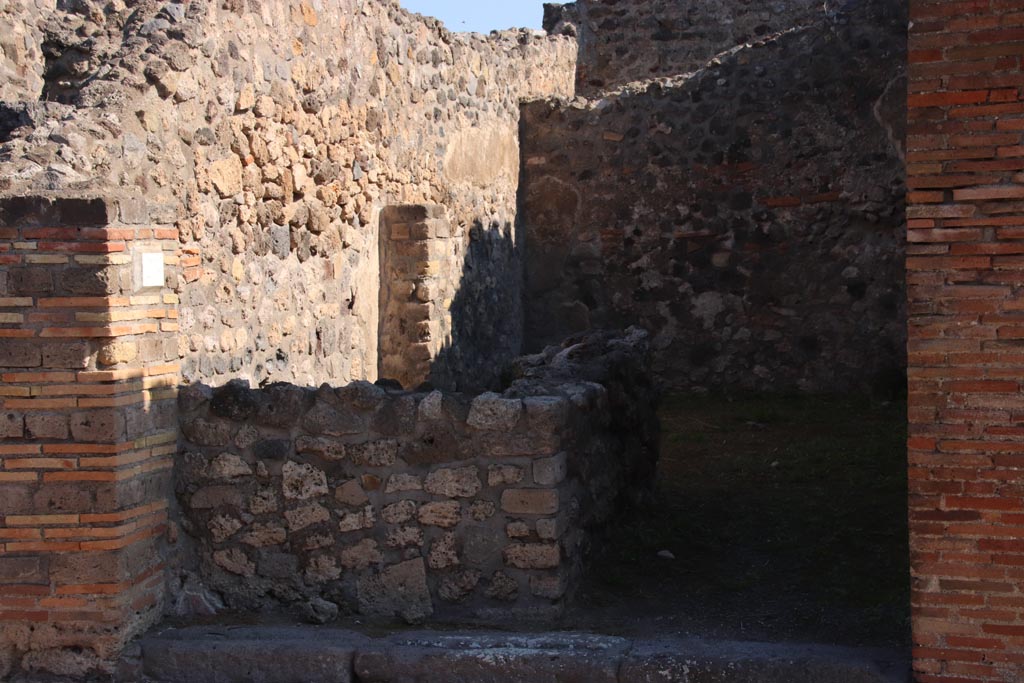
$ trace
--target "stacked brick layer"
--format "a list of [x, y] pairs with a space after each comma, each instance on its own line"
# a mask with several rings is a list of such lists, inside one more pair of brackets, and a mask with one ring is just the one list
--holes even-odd
[[411, 205], [384, 209], [381, 220], [381, 281], [378, 373], [380, 377], [397, 380], [403, 387], [415, 388], [430, 377], [433, 363], [446, 343], [451, 343], [451, 320], [449, 312], [461, 275], [455, 255], [459, 253], [461, 242], [461, 230], [453, 231], [444, 207], [436, 205]]
[[910, 506], [916, 679], [923, 683], [1019, 682], [1024, 676], [1024, 500], [1021, 495], [1024, 353], [1024, 305], [1020, 296], [1024, 277], [1024, 103], [1020, 60], [1024, 52], [1024, 3], [1019, 0], [979, 0], [944, 2], [911, 1], [908, 167], [909, 179], [908, 240], [910, 419]]
[[177, 436], [173, 410], [178, 374], [176, 336], [177, 297], [166, 287], [137, 290], [133, 254], [141, 247], [162, 252], [172, 267], [176, 259], [177, 231], [123, 221], [131, 213], [101, 200], [7, 198], [0, 203], [0, 429], [0, 673], [16, 664], [34, 673], [75, 673], [104, 669], [126, 637], [158, 616], [164, 582], [159, 544], [167, 520], [167, 488]]

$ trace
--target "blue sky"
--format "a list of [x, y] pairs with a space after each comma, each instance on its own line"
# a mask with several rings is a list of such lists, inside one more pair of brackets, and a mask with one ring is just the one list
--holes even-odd
[[401, 0], [401, 4], [409, 10], [441, 19], [451, 31], [477, 31], [482, 33], [516, 27], [541, 28], [544, 0]]

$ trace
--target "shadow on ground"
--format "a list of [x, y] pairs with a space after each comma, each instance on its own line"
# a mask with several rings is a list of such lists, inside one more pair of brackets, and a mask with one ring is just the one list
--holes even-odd
[[[905, 410], [902, 404], [843, 398], [744, 398], [669, 396], [661, 409], [663, 437], [657, 493], [649, 505], [622, 515], [601, 551], [594, 557], [586, 583], [566, 617], [565, 627], [626, 635], [674, 634], [743, 640], [792, 641], [904, 647], [909, 641], [909, 596], [906, 509]], [[676, 559], [658, 557], [665, 550]]]

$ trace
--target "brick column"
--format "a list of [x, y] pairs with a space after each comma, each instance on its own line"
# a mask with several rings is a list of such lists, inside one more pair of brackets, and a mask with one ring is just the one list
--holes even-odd
[[450, 339], [450, 310], [453, 292], [459, 276], [454, 240], [444, 206], [435, 205], [406, 205], [385, 208], [382, 213], [380, 239], [381, 277], [379, 347], [379, 376], [397, 380], [407, 389], [413, 389], [430, 377], [432, 362]]
[[923, 1], [911, 0], [908, 168], [910, 194], [908, 216], [910, 492], [914, 651], [916, 679], [923, 683], [962, 683], [1024, 680], [1024, 394], [1024, 137], [1021, 60], [1024, 51], [1024, 0]]
[[[176, 266], [177, 231], [137, 223], [140, 205], [91, 199], [0, 198], [0, 562], [0, 679], [12, 665], [30, 672], [75, 673], [107, 670], [126, 639], [152, 623], [160, 613], [163, 590], [163, 549], [172, 462], [176, 446], [177, 299], [158, 267], [161, 253], [169, 275]], [[143, 281], [142, 254], [149, 253], [148, 281]]]

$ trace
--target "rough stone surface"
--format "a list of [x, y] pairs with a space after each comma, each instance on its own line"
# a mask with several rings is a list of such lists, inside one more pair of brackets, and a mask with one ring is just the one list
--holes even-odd
[[[0, 347], [5, 543], [0, 580], [8, 586], [0, 631], [0, 679], [110, 678], [113, 655], [164, 610], [179, 616], [284, 612], [320, 624], [352, 611], [411, 620], [554, 614], [576, 587], [594, 530], [613, 516], [623, 492], [641, 497], [652, 475], [657, 433], [643, 335], [599, 333], [544, 347], [575, 331], [637, 323], [651, 330], [658, 375], [678, 387], [861, 389], [902, 368], [901, 159], [905, 15], [897, 2], [689, 2], [588, 0], [547, 13], [553, 36], [527, 30], [462, 36], [400, 8], [397, 0], [165, 2], [10, 0], [0, 5]], [[973, 211], [1004, 221], [1010, 202], [962, 205], [964, 190], [917, 193], [923, 213]], [[1010, 255], [956, 253], [947, 286], [963, 282], [962, 266], [1013, 264]], [[164, 276], [143, 286], [140, 251], [162, 250]], [[1012, 109], [1013, 84], [986, 93], [996, 110]], [[580, 676], [549, 661], [530, 676]], [[999, 148], [1000, 173], [1013, 174], [1014, 147]], [[582, 55], [574, 79], [594, 100], [572, 99], [577, 40]], [[982, 343], [1013, 350], [1010, 327]], [[1015, 134], [1008, 116], [992, 141], [999, 146]], [[915, 253], [938, 256], [943, 243], [915, 244]], [[55, 514], [32, 528], [14, 515]], [[231, 677], [249, 674], [242, 661], [227, 658]], [[506, 367], [527, 342], [536, 354]], [[953, 45], [948, 54], [997, 48]], [[933, 159], [915, 172], [957, 164]], [[917, 127], [937, 126], [928, 107]], [[967, 190], [987, 203], [993, 188]]]
[[[646, 366], [647, 334], [637, 331], [595, 334], [517, 361], [508, 369], [509, 389], [475, 398], [442, 392], [416, 393], [383, 390], [360, 383], [340, 388], [301, 389], [281, 384], [254, 391], [237, 382], [214, 391], [189, 390], [213, 400], [180, 402], [183, 433], [201, 441], [183, 443], [176, 473], [182, 528], [196, 549], [194, 582], [222, 596], [225, 610], [283, 612], [319, 621], [335, 613], [326, 603], [376, 619], [451, 620], [560, 609], [578, 584], [588, 545], [580, 541], [613, 516], [623, 493], [642, 494], [652, 482], [657, 439], [655, 399]], [[345, 425], [345, 435], [320, 436], [328, 424]], [[629, 401], [631, 410], [611, 410]]]
[[767, 3], [582, 0], [578, 5], [602, 38], [596, 67], [584, 46], [579, 68], [623, 70], [601, 78], [617, 86], [588, 100], [538, 102], [525, 105], [523, 131], [527, 350], [538, 350], [581, 330], [637, 324], [651, 331], [655, 375], [673, 388], [819, 392], [876, 390], [892, 396], [901, 392], [906, 361], [904, 132], [905, 128], [906, 6], [893, 0], [835, 3], [792, 1]]
[[428, 526], [445, 527], [447, 528], [457, 526], [461, 520], [461, 504], [456, 501], [429, 502], [421, 506], [418, 511], [418, 519], [421, 524]]
[[816, 0], [785, 0], [767, 3], [723, 2], [706, 3], [693, 0], [636, 0], [626, 3], [615, 0], [579, 0], [571, 4], [546, 7], [544, 25], [548, 31], [565, 33], [577, 37], [580, 47], [577, 71], [577, 88], [582, 93], [596, 93], [630, 82], [697, 71], [719, 54], [745, 43], [761, 40], [773, 34], [812, 22], [821, 10], [822, 4]]
[[618, 664], [630, 645], [626, 640], [612, 637], [590, 636], [518, 636], [483, 634], [452, 635], [410, 634], [391, 638], [375, 647], [369, 647], [356, 654], [355, 670], [360, 679], [370, 681], [425, 680], [443, 670], [447, 681], [515, 681], [581, 683], [618, 683]]
[[426, 572], [422, 558], [394, 565], [383, 570], [379, 573], [361, 578], [358, 583], [358, 595], [360, 611], [370, 616], [387, 617], [398, 616], [410, 623], [422, 622], [433, 613], [430, 593], [426, 580]]
[[198, 683], [293, 683], [300, 680], [309, 683], [349, 683], [355, 681], [353, 665], [356, 648], [369, 641], [363, 636], [348, 632], [332, 632], [328, 638], [323, 632], [298, 629], [235, 629], [195, 628], [147, 638], [142, 641], [142, 672], [149, 680], [159, 683], [185, 682]]
[[326, 473], [307, 463], [301, 464], [290, 461], [283, 465], [283, 493], [285, 498], [303, 500], [322, 496], [328, 493]]
[[465, 498], [474, 496], [481, 488], [480, 476], [476, 467], [462, 467], [460, 468], [444, 468], [433, 471], [427, 477], [424, 483], [424, 489], [431, 494], [447, 497]]
[[[381, 216], [392, 206], [445, 204], [450, 223], [439, 295], [438, 380], [482, 387], [497, 380], [494, 357], [514, 358], [522, 340], [520, 267], [515, 234], [519, 161], [519, 100], [573, 92], [576, 41], [523, 29], [490, 35], [450, 33], [434, 20], [410, 14], [395, 0], [365, 4], [350, 2], [176, 3], [16, 0], [0, 6], [0, 101], [0, 139], [4, 195], [70, 191], [144, 197], [143, 208], [124, 212], [129, 221], [155, 221], [178, 231], [182, 254], [172, 278], [180, 294], [180, 351], [186, 380], [314, 383], [377, 378]], [[104, 362], [124, 357], [105, 351]]]
[[486, 393], [475, 398], [472, 403], [467, 423], [475, 428], [483, 430], [508, 431], [513, 429], [522, 411], [522, 402], [516, 399], [505, 399], [494, 393]]
[[168, 630], [143, 638], [138, 666], [153, 683], [232, 683], [246, 681], [265, 683], [302, 680], [308, 683], [434, 681], [443, 670], [445, 683], [556, 683], [608, 682], [613, 683], [825, 683], [908, 683], [908, 664], [903, 653], [875, 649], [783, 645], [675, 639], [633, 641], [616, 637], [569, 633], [513, 634], [469, 631], [445, 633], [416, 631], [372, 638], [344, 630], [294, 627], [230, 628], [194, 627]]

